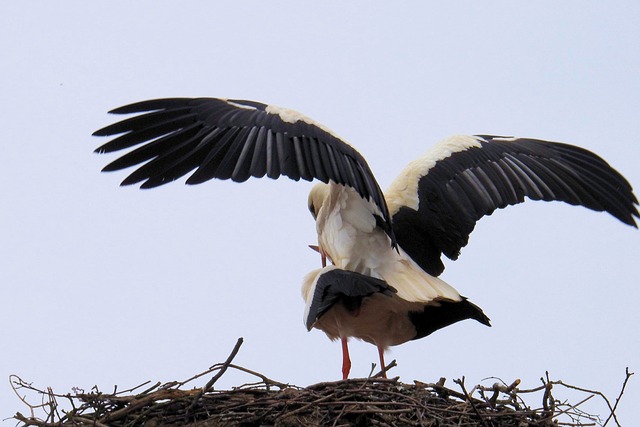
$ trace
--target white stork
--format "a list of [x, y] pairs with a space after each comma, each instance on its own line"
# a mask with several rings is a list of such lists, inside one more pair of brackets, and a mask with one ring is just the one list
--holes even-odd
[[[171, 182], [195, 170], [185, 183], [198, 184], [214, 178], [243, 182], [251, 176], [277, 178], [283, 175], [295, 180], [321, 180], [309, 193], [309, 208], [317, 223], [318, 249], [323, 257], [323, 268], [310, 273], [304, 280], [302, 292], [306, 303], [304, 325], [324, 331], [333, 340], [341, 338], [343, 353], [343, 378], [347, 378], [351, 366], [346, 339], [355, 337], [377, 345], [382, 369], [386, 347], [422, 337], [460, 320], [474, 319], [488, 326], [490, 321], [479, 308], [460, 295], [454, 288], [438, 278], [444, 269], [442, 254], [455, 261], [478, 220], [497, 209], [529, 200], [556, 200], [608, 213], [634, 228], [638, 202], [628, 181], [596, 154], [575, 146], [533, 139], [481, 135], [449, 137], [406, 167], [384, 194], [364, 158], [328, 128], [295, 111], [253, 101], [206, 98], [175, 98], [144, 101], [111, 110], [116, 114], [142, 113], [94, 132], [94, 136], [119, 136], [96, 149], [100, 154], [136, 147], [102, 169], [111, 172], [140, 164], [121, 184], [142, 183], [141, 188], [150, 188]], [[324, 265], [327, 257], [333, 265]]]

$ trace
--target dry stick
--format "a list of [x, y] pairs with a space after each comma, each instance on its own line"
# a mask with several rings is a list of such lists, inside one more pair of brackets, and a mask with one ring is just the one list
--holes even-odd
[[229, 364], [228, 367], [253, 375], [261, 379], [265, 385], [268, 392], [271, 386], [275, 386], [283, 389], [291, 387], [289, 384], [282, 383], [271, 379], [259, 373], [249, 369], [233, 364]]
[[454, 382], [460, 386], [468, 402], [471, 404], [472, 408], [484, 427], [489, 427], [485, 420], [480, 413], [475, 404], [472, 400], [466, 389], [464, 385], [464, 377], [463, 375], [462, 379], [455, 379]]
[[[189, 382], [218, 370], [228, 362], [228, 359], [226, 362], [214, 364], [210, 368], [183, 381], [177, 381], [168, 383], [162, 386], [163, 388], [172, 387], [180, 388], [181, 387]], [[229, 364], [228, 367], [243, 371], [261, 378], [264, 382], [268, 381], [274, 385], [280, 386], [283, 385], [288, 386], [288, 384], [285, 384], [274, 381], [254, 371], [233, 364]], [[242, 341], [242, 338], [238, 339]]]
[[615, 411], [620, 401], [625, 390], [627, 384], [630, 378], [635, 373], [629, 371], [627, 366], [625, 372], [626, 376], [622, 386], [619, 394], [609, 416], [603, 425], [603, 427], [607, 424], [612, 417], [618, 426], [620, 425], [615, 414]]
[[[149, 380], [129, 389], [119, 391], [119, 392], [114, 391], [113, 395], [115, 396], [116, 395], [133, 392], [139, 388], [144, 386], [150, 383], [151, 381]], [[145, 390], [140, 394], [145, 394], [147, 393], [154, 388], [160, 385], [160, 383], [157, 383], [153, 388]]]
[[[352, 378], [354, 379], [340, 380], [336, 381], [322, 382], [310, 385], [304, 388], [310, 390], [319, 390], [330, 387], [336, 387], [346, 385], [348, 384], [353, 385], [362, 383], [364, 386], [371, 382], [371, 378]], [[398, 383], [398, 378], [375, 378], [373, 383]]]
[[335, 392], [332, 393], [321, 398], [315, 400], [304, 405], [299, 408], [288, 413], [287, 412], [287, 417], [298, 414], [298, 413], [303, 412], [309, 408], [317, 405], [330, 399], [335, 397]]
[[221, 367], [217, 374], [213, 377], [212, 377], [195, 397], [187, 410], [187, 414], [194, 408], [200, 398], [213, 387], [214, 383], [224, 374], [231, 363], [237, 354], [239, 349], [243, 342], [243, 338], [239, 337], [231, 353]]
[[46, 395], [48, 398], [47, 403], [49, 407], [50, 411], [46, 419], [51, 419], [52, 422], [55, 422], [56, 415], [60, 420], [60, 417], [57, 409], [58, 405], [55, 395], [51, 387], [47, 387]]
[[109, 427], [105, 424], [101, 423], [96, 420], [81, 416], [74, 416], [72, 420], [74, 424], [78, 423], [85, 424], [88, 426], [101, 427]]
[[392, 368], [397, 366], [396, 360], [395, 359], [386, 366], [381, 368], [381, 370], [372, 377], [374, 378], [382, 377], [386, 372]]
[[[365, 378], [360, 380], [363, 380], [362, 387], [361, 385], [360, 389], [364, 389], [370, 382], [370, 380], [378, 381], [387, 380], [386, 376], [382, 377], [386, 372], [392, 368], [398, 366], [395, 359], [385, 367], [383, 367], [379, 372], [374, 375], [373, 373], [377, 365], [374, 363], [371, 364], [371, 369], [368, 376]], [[391, 380], [396, 382], [399, 380], [399, 376], [395, 378], [391, 378]], [[355, 379], [351, 380], [347, 379], [345, 380], [341, 380], [347, 382], [355, 380], [359, 380], [360, 379]]]
[[551, 389], [553, 388], [553, 384], [550, 380], [548, 371], [545, 372], [546, 376], [546, 383], [543, 377], [541, 380], [544, 386], [544, 391], [542, 400], [543, 408], [543, 418], [552, 418], [555, 412], [554, 398], [551, 393]]
[[[602, 392], [583, 388], [564, 383], [562, 380], [552, 382], [552, 384], [556, 384], [561, 385], [567, 388], [587, 393], [591, 393], [600, 396], [606, 403], [611, 413], [610, 418], [612, 415], [617, 425], [620, 426], [615, 414], [614, 409], [608, 399]], [[622, 389], [624, 390], [624, 385], [626, 385], [626, 379]]]
[[346, 409], [346, 406], [343, 406], [339, 414], [336, 416], [332, 425], [332, 427], [336, 427], [338, 422], [340, 421]]
[[123, 408], [109, 412], [107, 411], [99, 421], [106, 424], [126, 416], [132, 413], [138, 409], [153, 403], [154, 402], [160, 400], [175, 398], [178, 391], [180, 394], [188, 394], [190, 393], [180, 390], [159, 390], [140, 398], [135, 398], [128, 403], [128, 405]]
[[[30, 404], [26, 401], [26, 397], [21, 396], [19, 392], [18, 393], [18, 388], [24, 388], [25, 382], [19, 377], [17, 375], [11, 374], [9, 377], [10, 386], [16, 395], [29, 409], [31, 413], [31, 418], [35, 418], [35, 413], [34, 409], [43, 405], [34, 406]], [[21, 415], [18, 411], [18, 415]]]
[[[624, 381], [620, 392], [615, 404], [612, 407], [611, 403], [605, 395], [600, 391], [588, 389], [565, 383], [561, 380], [555, 381], [550, 381], [550, 385], [560, 385], [565, 387], [571, 389], [600, 396], [605, 401], [611, 413], [603, 425], [603, 427], [613, 418], [617, 425], [620, 426], [620, 424], [616, 417], [615, 410], [625, 390], [627, 384], [630, 378], [634, 373], [628, 371], [628, 366], [626, 369], [626, 377]], [[546, 389], [548, 385], [544, 384], [541, 386], [529, 389], [522, 389], [518, 391], [521, 393], [531, 393]]]
[[[154, 390], [162, 385], [162, 383], [160, 382], [156, 382], [155, 384], [139, 393], [138, 394], [137, 396], [140, 396], [145, 395], [150, 393]], [[146, 384], [150, 382], [149, 380], [148, 382], [144, 384]], [[135, 388], [138, 389], [136, 388], [141, 387], [139, 386]], [[119, 393], [122, 394], [123, 392]]]
[[[64, 396], [54, 394], [50, 387], [47, 388], [47, 391], [36, 389], [31, 383], [27, 383], [18, 376], [12, 373], [9, 377], [10, 385], [18, 398], [27, 406], [28, 406], [33, 420], [37, 420], [35, 413], [35, 409], [39, 409], [42, 408], [46, 413], [46, 407], [48, 406], [52, 409], [52, 413], [47, 413], [47, 420], [51, 416], [56, 409], [55, 397], [66, 397]], [[39, 393], [43, 397], [43, 402], [38, 405], [32, 405], [26, 401], [26, 396], [21, 396], [17, 389], [22, 389], [22, 388]], [[48, 400], [44, 400], [44, 396], [48, 396]], [[44, 420], [45, 424], [46, 420]]]
[[[464, 389], [465, 393], [460, 393], [452, 389], [443, 386], [438, 384], [427, 384], [427, 386], [434, 390], [440, 396], [444, 395], [447, 397], [451, 396], [459, 399], [463, 401], [463, 402], [467, 400], [470, 402], [485, 403], [481, 400], [471, 397]], [[458, 380], [454, 380], [455, 384], [459, 384]]]
[[[548, 417], [547, 418], [543, 418], [543, 420], [548, 421], [552, 421], [553, 418], [557, 418], [561, 415], [566, 414], [568, 414], [570, 410], [574, 410], [576, 409], [581, 405], [591, 399], [595, 395], [591, 395], [586, 397], [586, 398], [574, 405], [570, 404], [568, 408], [564, 409], [552, 414]], [[566, 425], [566, 423], [557, 423], [562, 425]], [[587, 416], [588, 419], [591, 419], [590, 416]], [[583, 425], [585, 424], [581, 424], [579, 425]]]
[[[487, 401], [492, 408], [499, 402], [500, 393], [503, 393], [509, 396], [510, 400], [506, 402], [515, 406], [517, 405], [516, 397], [517, 399], [517, 392], [516, 387], [520, 384], [521, 380], [517, 379], [508, 386], [505, 382], [498, 378], [492, 377], [485, 379], [497, 379], [503, 384], [495, 383], [490, 387], [480, 385], [476, 386], [485, 400]], [[484, 394], [485, 391], [492, 391], [493, 393], [488, 399]]]
[[220, 364], [215, 364], [205, 371], [201, 373], [195, 375], [186, 380], [182, 381], [177, 381], [168, 383], [164, 385], [163, 384], [163, 388], [172, 387], [180, 388], [181, 387], [187, 383], [198, 378], [208, 374], [218, 369], [218, 368]]

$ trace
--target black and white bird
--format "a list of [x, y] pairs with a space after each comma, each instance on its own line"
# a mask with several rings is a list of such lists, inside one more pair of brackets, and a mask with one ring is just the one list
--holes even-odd
[[321, 180], [310, 192], [308, 206], [317, 223], [318, 249], [323, 258], [323, 268], [311, 272], [304, 280], [302, 291], [306, 304], [304, 321], [308, 329], [316, 327], [333, 339], [341, 339], [343, 350], [343, 378], [347, 378], [351, 364], [346, 343], [353, 336], [377, 346], [382, 368], [385, 348], [423, 337], [460, 320], [471, 319], [490, 325], [483, 311], [438, 277], [444, 270], [442, 255], [455, 261], [478, 220], [496, 210], [526, 200], [556, 200], [609, 213], [624, 223], [636, 227], [637, 200], [628, 181], [596, 154], [576, 146], [533, 139], [485, 135], [449, 137], [434, 146], [425, 155], [410, 163], [383, 193], [363, 156], [324, 126], [293, 110], [246, 100], [205, 98], [172, 98], [138, 102], [110, 111], [116, 114], [142, 113], [94, 132], [94, 136], [118, 136], [95, 150], [100, 153], [132, 149], [102, 169], [106, 172], [138, 166], [121, 184], [140, 184], [145, 189], [171, 182], [193, 171], [185, 183], [198, 184], [214, 178], [243, 182], [250, 177], [288, 177], [294, 180]]

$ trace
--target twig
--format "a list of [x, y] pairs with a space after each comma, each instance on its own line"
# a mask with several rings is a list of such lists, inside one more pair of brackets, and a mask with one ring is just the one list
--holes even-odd
[[460, 386], [466, 398], [466, 399], [470, 404], [472, 408], [484, 427], [489, 427], [485, 420], [480, 413], [474, 402], [473, 402], [464, 385], [465, 376], [464, 378], [464, 376], [460, 379], [455, 379], [454, 382]]
[[548, 370], [546, 373], [545, 371], [546, 381], [542, 377], [541, 380], [544, 386], [544, 392], [542, 401], [544, 410], [543, 418], [552, 418], [555, 411], [555, 402], [551, 392], [553, 385], [550, 380]]
[[[120, 394], [130, 393], [150, 383], [152, 381], [148, 380], [134, 387], [124, 390], [117, 392], [117, 385], [116, 387], [113, 394], [115, 395]], [[147, 392], [148, 391], [142, 391], [143, 394]], [[157, 385], [153, 387], [157, 387]]]
[[394, 359], [386, 366], [382, 367], [380, 371], [373, 376], [373, 378], [377, 378], [382, 377], [386, 374], [386, 372], [393, 368], [397, 366], [396, 360]]
[[[25, 396], [21, 396], [18, 392], [18, 388], [19, 389], [25, 388], [31, 390], [36, 390], [30, 385], [32, 384], [27, 383], [17, 376], [13, 374], [9, 376], [9, 381], [12, 389], [16, 395], [29, 409], [31, 414], [31, 418], [35, 418], [35, 408], [44, 408], [49, 403], [45, 402], [39, 405], [33, 405], [27, 402]], [[44, 394], [44, 392], [41, 393]]]
[[560, 410], [559, 412], [553, 413], [547, 418], [545, 419], [550, 420], [553, 418], [556, 418], [561, 415], [564, 414], [568, 414], [569, 410], [574, 410], [578, 408], [581, 405], [591, 399], [595, 395], [589, 395], [581, 401], [576, 404], [571, 405], [571, 406], [566, 409]]
[[269, 391], [271, 386], [275, 386], [281, 389], [292, 387], [288, 384], [282, 383], [271, 379], [259, 373], [249, 369], [233, 364], [229, 364], [228, 367], [256, 376], [261, 379], [266, 387], [267, 391]]
[[190, 406], [187, 410], [187, 414], [191, 412], [201, 397], [212, 388], [216, 381], [224, 374], [231, 363], [237, 354], [243, 342], [243, 338], [239, 337], [232, 351], [225, 362], [223, 363], [218, 372], [215, 376], [211, 378], [201, 390], [195, 397], [192, 402]]
[[613, 407], [609, 406], [611, 410], [610, 414], [603, 425], [605, 427], [609, 421], [612, 417], [618, 426], [620, 427], [620, 424], [617, 419], [615, 412], [625, 390], [627, 384], [630, 378], [634, 373], [629, 371], [629, 367], [626, 367], [625, 372], [625, 378], [619, 394], [617, 398]]

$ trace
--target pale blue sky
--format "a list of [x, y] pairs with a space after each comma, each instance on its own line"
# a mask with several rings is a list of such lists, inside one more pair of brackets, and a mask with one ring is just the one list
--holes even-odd
[[[4, 2], [0, 7], [1, 88], [0, 190], [3, 200], [0, 254], [0, 379], [15, 373], [39, 386], [66, 393], [73, 387], [127, 388], [148, 380], [182, 380], [225, 359], [239, 336], [246, 340], [235, 362], [280, 381], [303, 385], [340, 378], [340, 347], [318, 331], [307, 332], [302, 323], [303, 302], [299, 290], [304, 273], [319, 266], [319, 257], [305, 246], [315, 242], [315, 227], [305, 205], [311, 184], [253, 179], [241, 185], [214, 181], [193, 188], [177, 183], [150, 191], [118, 187], [126, 173], [101, 174], [99, 170], [115, 157], [91, 153], [104, 140], [90, 137], [91, 132], [116, 120], [105, 111], [129, 102], [166, 96], [213, 96], [251, 99], [293, 108], [328, 126], [355, 146], [367, 159], [384, 189], [407, 163], [440, 139], [455, 133], [487, 133], [534, 137], [576, 144], [597, 152], [640, 189], [640, 78], [640, 4], [614, 1], [498, 2], [251, 2], [114, 1]], [[616, 396], [627, 366], [640, 371], [639, 309], [640, 233], [607, 215], [565, 205], [530, 202], [481, 219], [459, 261], [448, 263], [443, 278], [484, 309], [495, 325], [489, 329], [469, 320], [392, 350], [387, 358], [400, 364], [393, 372], [406, 382], [465, 377], [470, 385], [490, 375], [536, 387], [547, 369], [554, 378]], [[352, 343], [353, 376], [365, 376], [378, 357], [373, 345]], [[618, 414], [630, 425], [640, 394], [640, 380], [633, 378]], [[25, 409], [5, 382], [0, 384], [0, 419]], [[239, 385], [251, 378], [227, 373], [221, 385]], [[605, 412], [596, 402], [589, 409]]]

